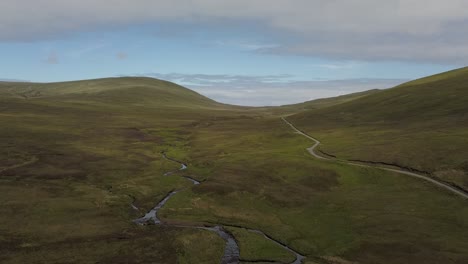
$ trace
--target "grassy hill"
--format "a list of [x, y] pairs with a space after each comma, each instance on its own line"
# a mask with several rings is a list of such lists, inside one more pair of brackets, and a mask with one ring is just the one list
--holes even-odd
[[91, 101], [111, 104], [122, 103], [160, 107], [164, 106], [183, 107], [221, 107], [222, 105], [193, 91], [173, 83], [168, 82], [151, 78], [137, 77], [123, 77], [119, 78], [112, 78], [56, 83], [18, 83], [0, 82], [0, 95], [2, 98], [43, 99], [50, 99], [54, 98], [69, 102]]
[[382, 90], [374, 89], [375, 90], [370, 90], [362, 92], [353, 93], [335, 97], [319, 99], [308, 101], [303, 103], [281, 106], [280, 108], [290, 109], [294, 109], [295, 111], [310, 110], [323, 108], [351, 101], [376, 93], [380, 92]]
[[325, 98], [308, 101], [301, 103], [297, 104], [285, 105], [277, 107], [263, 107], [255, 108], [255, 111], [262, 111], [275, 115], [285, 115], [292, 114], [309, 110], [319, 109], [347, 102], [373, 94], [378, 92], [381, 90], [375, 89], [367, 91], [354, 93], [349, 94], [335, 97]]
[[[468, 211], [465, 200], [419, 180], [371, 168], [352, 167], [313, 159], [305, 149], [311, 142], [295, 133], [279, 118], [285, 109], [247, 108], [220, 104], [175, 84], [148, 78], [112, 78], [107, 79], [48, 84], [0, 83], [0, 217], [0, 263], [219, 263], [225, 244], [219, 236], [203, 230], [165, 226], [137, 226], [132, 221], [146, 213], [171, 191], [179, 190], [160, 211], [159, 217], [166, 222], [193, 225], [224, 225], [233, 233], [239, 244], [241, 257], [245, 261], [289, 262], [294, 255], [256, 233], [238, 227], [257, 229], [306, 256], [306, 263], [430, 263], [468, 263]], [[307, 103], [324, 112], [376, 96], [384, 91]], [[331, 114], [323, 117], [323, 125], [333, 126], [334, 135], [341, 130]], [[188, 164], [188, 170], [177, 171], [180, 165], [163, 157], [162, 150], [170, 157]], [[200, 180], [201, 184], [195, 185], [182, 176]], [[177, 172], [165, 177], [167, 171]], [[314, 121], [322, 120], [319, 114]], [[132, 202], [139, 210], [131, 208]]]
[[468, 68], [460, 69], [417, 80], [400, 85], [394, 88], [374, 93], [366, 97], [321, 109], [307, 111], [291, 116], [290, 120], [308, 132], [322, 140], [321, 150], [342, 158], [391, 163], [428, 172], [444, 180], [455, 183], [468, 189]]
[[[186, 144], [185, 140], [190, 134], [190, 127], [199, 120], [234, 115], [233, 107], [217, 103], [190, 90], [168, 82], [147, 78], [110, 78], [106, 79], [46, 84], [24, 83], [0, 83], [0, 200], [2, 204], [0, 222], [0, 258], [2, 263], [86, 263], [100, 261], [106, 263], [144, 263], [153, 262], [168, 263], [182, 261], [185, 257], [201, 262], [219, 258], [224, 245], [222, 240], [214, 234], [189, 230], [163, 230], [143, 229], [134, 226], [130, 221], [140, 215], [128, 206], [134, 196], [142, 208], [150, 208], [172, 188], [183, 188], [190, 185], [179, 178], [166, 178], [160, 177], [174, 165], [162, 158], [160, 151]], [[214, 249], [201, 256], [196, 256], [201, 247], [207, 249], [209, 244]], [[178, 255], [177, 251], [184, 252], [184, 256]]]

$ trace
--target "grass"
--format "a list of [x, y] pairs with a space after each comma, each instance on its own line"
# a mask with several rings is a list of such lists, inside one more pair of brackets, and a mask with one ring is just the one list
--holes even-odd
[[292, 263], [296, 259], [295, 255], [285, 249], [272, 241], [265, 239], [263, 235], [249, 231], [245, 229], [239, 228], [235, 228], [231, 227], [226, 229], [231, 232], [236, 239], [237, 243], [238, 243], [242, 260], [248, 262], [274, 261], [282, 263]]
[[[355, 168], [344, 165], [315, 161], [304, 150], [312, 143], [294, 134], [279, 120], [254, 120], [242, 119], [209, 126], [193, 139], [193, 147], [198, 151], [191, 156], [193, 168], [200, 162], [205, 163], [211, 160], [214, 169], [208, 181], [174, 197], [161, 212], [162, 217], [170, 219], [238, 225], [261, 230], [313, 259], [317, 257], [337, 256], [365, 263], [394, 263], [402, 255], [415, 262], [440, 263], [441, 259], [454, 259], [460, 263], [467, 260], [460, 251], [468, 242], [462, 234], [468, 229], [463, 219], [468, 218], [465, 200], [416, 179], [373, 169]], [[392, 246], [392, 252], [384, 255], [368, 245], [382, 246], [386, 243]], [[409, 244], [420, 255], [414, 256], [404, 251]], [[431, 260], [434, 255], [441, 257], [436, 261]], [[460, 252], [453, 257], [451, 251]], [[434, 245], [442, 246], [435, 251]]]
[[[143, 79], [138, 86], [148, 85], [144, 88], [128, 89], [134, 79], [112, 79], [61, 84], [23, 84], [34, 89], [37, 96], [20, 99], [16, 92], [1, 98], [0, 129], [0, 161], [1, 199], [0, 218], [3, 250], [0, 255], [6, 257], [5, 263], [43, 262], [62, 263], [64, 258], [71, 257], [70, 262], [92, 262], [101, 261], [115, 263], [117, 256], [123, 261], [133, 258], [135, 262], [147, 263], [152, 259], [167, 262], [187, 263], [190, 259], [205, 262], [219, 258], [225, 243], [214, 235], [186, 230], [176, 231], [164, 229], [152, 231], [160, 239], [152, 238], [148, 230], [135, 227], [131, 220], [141, 215], [130, 208], [131, 196], [135, 197], [137, 206], [146, 209], [150, 208], [170, 190], [190, 186], [185, 180], [175, 177], [162, 177], [164, 172], [178, 168], [177, 164], [163, 159], [160, 152], [185, 141], [187, 134], [184, 128], [202, 116], [212, 116], [211, 111], [197, 108], [216, 108], [218, 104], [187, 90], [165, 83]], [[119, 238], [124, 233], [133, 234], [120, 242]], [[90, 83], [86, 90], [72, 89]], [[203, 255], [199, 254], [198, 246], [206, 248]], [[138, 257], [133, 256], [132, 250], [139, 252]], [[143, 245], [153, 243], [157, 245], [149, 247]], [[88, 257], [80, 256], [87, 251]], [[196, 243], [202, 237], [204, 242]], [[168, 232], [175, 235], [166, 236]]]
[[[157, 226], [135, 226], [132, 221], [150, 209], [172, 189], [183, 190], [169, 200], [158, 216], [167, 221], [229, 225], [258, 229], [307, 256], [307, 263], [327, 263], [353, 261], [364, 263], [466, 263], [468, 259], [468, 240], [464, 235], [468, 230], [468, 212], [465, 201], [425, 182], [393, 173], [314, 160], [305, 149], [313, 143], [295, 134], [277, 115], [285, 110], [245, 108], [222, 105], [171, 84], [150, 79], [123, 78], [87, 81], [59, 84], [0, 84], [0, 139], [0, 258], [2, 263], [129, 263], [219, 263], [225, 242], [213, 233], [200, 230]], [[287, 262], [292, 259], [291, 254], [258, 234], [235, 228], [230, 230], [238, 241], [243, 259]], [[326, 148], [346, 143], [351, 147], [349, 130], [318, 130], [320, 137], [325, 137]], [[170, 157], [188, 164], [188, 170], [164, 177], [164, 172], [177, 170], [181, 165], [162, 158], [161, 150]], [[180, 176], [187, 176], [206, 181], [196, 186]], [[376, 92], [343, 104], [349, 104], [380, 94]], [[136, 198], [135, 205], [142, 210], [138, 213], [130, 207], [132, 196]], [[333, 123], [325, 115], [321, 127]], [[372, 133], [389, 133], [378, 128]], [[339, 105], [314, 110], [324, 111]], [[458, 135], [463, 136], [465, 132], [461, 127]], [[444, 142], [459, 143], [459, 139]]]
[[403, 84], [395, 88], [382, 91], [351, 101], [321, 109], [307, 111], [293, 115], [289, 119], [299, 127], [322, 141], [321, 150], [345, 159], [354, 159], [392, 163], [428, 172], [442, 179], [468, 189], [468, 115], [468, 90], [466, 84], [468, 80], [468, 67], [458, 70], [429, 77]]

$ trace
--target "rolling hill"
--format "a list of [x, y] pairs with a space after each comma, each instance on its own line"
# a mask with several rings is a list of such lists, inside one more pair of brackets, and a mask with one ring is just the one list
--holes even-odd
[[[175, 84], [150, 78], [110, 78], [104, 79], [57, 83], [0, 83], [0, 201], [4, 205], [0, 210], [0, 223], [5, 228], [0, 228], [0, 258], [2, 263], [84, 263], [97, 261], [107, 263], [145, 263], [154, 262], [167, 263], [183, 261], [184, 257], [200, 263], [219, 258], [225, 243], [215, 234], [193, 230], [159, 230], [139, 228], [130, 221], [140, 215], [129, 206], [133, 202], [142, 208], [150, 208], [172, 188], [185, 188], [189, 185], [183, 179], [163, 177], [164, 172], [172, 169], [173, 164], [161, 156], [161, 151], [167, 151], [177, 158], [176, 149], [186, 146], [190, 133], [200, 120], [237, 117], [240, 108], [221, 104]], [[204, 248], [204, 254], [197, 253], [200, 247]], [[181, 248], [186, 257], [177, 253]], [[201, 239], [206, 242], [195, 241]]]
[[257, 112], [263, 112], [264, 114], [268, 113], [274, 115], [288, 115], [303, 112], [309, 110], [313, 110], [328, 107], [357, 99], [372, 94], [379, 92], [381, 90], [376, 89], [372, 90], [366, 91], [361, 92], [353, 93], [340, 96], [327, 98], [317, 99], [296, 104], [284, 105], [276, 107], [262, 107], [253, 108], [251, 109]]
[[112, 78], [55, 83], [22, 83], [0, 82], [0, 94], [1, 98], [39, 99], [50, 100], [54, 98], [63, 102], [79, 101], [109, 103], [122, 103], [161, 107], [163, 106], [202, 107], [218, 107], [227, 106], [216, 102], [193, 91], [173, 83], [156, 79], [143, 77], [123, 77], [119, 78]]
[[311, 134], [321, 139], [323, 144], [320, 149], [327, 153], [346, 159], [388, 163], [427, 172], [445, 181], [454, 183], [468, 190], [468, 67], [416, 80], [351, 101], [321, 109], [305, 111], [294, 115], [289, 118], [294, 123]]
[[[277, 108], [249, 108], [220, 104], [178, 85], [150, 78], [109, 78], [105, 79], [46, 84], [22, 83], [0, 83], [0, 222], [0, 263], [220, 263], [235, 241], [238, 254], [233, 262], [291, 263], [303, 256], [303, 264], [374, 263], [468, 263], [468, 210], [465, 200], [437, 187], [413, 178], [374, 168], [364, 168], [314, 159], [305, 149], [313, 143], [295, 132], [279, 118], [286, 113], [305, 111], [289, 118], [323, 140], [325, 150], [335, 147], [339, 156], [364, 146], [353, 142], [354, 132], [368, 133], [365, 142], [374, 152], [376, 144], [394, 148], [395, 138], [379, 137], [391, 128], [393, 133], [412, 136], [416, 140], [400, 139], [415, 144], [417, 155], [407, 162], [425, 161], [424, 148], [434, 145], [429, 135], [449, 135], [439, 140], [462, 155], [464, 150], [455, 149], [464, 142], [452, 132], [467, 133], [463, 125], [452, 125], [451, 120], [459, 118], [462, 104], [455, 103], [449, 114], [443, 112], [449, 107], [442, 105], [427, 115], [434, 117], [417, 124], [403, 112], [394, 117], [388, 107], [401, 101], [392, 101], [381, 108], [373, 106], [393, 94], [392, 90], [368, 92]], [[159, 207], [156, 217], [162, 222], [143, 226], [134, 222]], [[398, 92], [396, 98], [409, 98], [432, 97], [421, 91], [409, 96]], [[381, 112], [386, 122], [381, 121], [371, 110]], [[425, 126], [431, 130], [418, 135]], [[349, 112], [359, 113], [359, 119]], [[445, 130], [438, 130], [445, 123]]]
[[328, 107], [335, 105], [340, 104], [358, 99], [372, 94], [380, 92], [381, 90], [375, 89], [366, 91], [353, 93], [335, 97], [319, 99], [304, 102], [304, 103], [280, 106], [280, 108], [293, 109], [298, 112], [301, 111], [318, 109]]

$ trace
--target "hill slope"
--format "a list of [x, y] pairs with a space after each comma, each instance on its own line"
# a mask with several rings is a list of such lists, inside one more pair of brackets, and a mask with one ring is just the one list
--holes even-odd
[[428, 77], [400, 85], [392, 89], [385, 90], [348, 102], [321, 109], [307, 111], [291, 116], [291, 121], [308, 132], [320, 138], [323, 143], [322, 150], [342, 158], [390, 163], [429, 172], [443, 179], [468, 188], [468, 67]]
[[[0, 224], [4, 227], [0, 231], [0, 257], [2, 263], [60, 263], [69, 260], [74, 263], [149, 263], [153, 262], [166, 263], [186, 262], [184, 257], [198, 263], [207, 263], [220, 257], [224, 246], [223, 240], [214, 234], [192, 230], [170, 230], [139, 228], [132, 221], [172, 190], [190, 187], [188, 181], [174, 177], [163, 177], [164, 173], [173, 169], [174, 163], [161, 157], [161, 151], [171, 151], [171, 157], [180, 158], [177, 148], [185, 149], [192, 131], [201, 120], [236, 117], [238, 108], [221, 104], [175, 84], [150, 78], [109, 78], [105, 79], [43, 84], [1, 82], [0, 88], [0, 200], [4, 206], [0, 209]], [[142, 208], [142, 212], [131, 209], [132, 201]], [[184, 255], [177, 253], [181, 249]]]
[[[178, 228], [172, 225], [138, 226], [132, 221], [143, 216], [162, 201], [166, 202], [156, 216], [164, 222], [180, 225], [222, 225], [232, 233], [239, 245], [241, 258], [247, 262], [290, 263], [295, 256], [260, 233], [253, 233], [238, 226], [259, 230], [307, 257], [305, 262], [382, 264], [393, 263], [468, 263], [468, 210], [465, 200], [415, 179], [371, 168], [354, 167], [312, 159], [305, 149], [312, 142], [295, 133], [268, 109], [245, 108], [222, 105], [174, 84], [146, 78], [115, 78], [110, 79], [51, 84], [1, 84], [0, 95], [0, 234], [0, 257], [2, 263], [196, 263], [219, 264], [226, 245], [225, 241], [214, 233], [198, 228]], [[327, 99], [328, 107], [342, 99]], [[186, 170], [180, 170], [180, 164], [174, 160], [186, 164]], [[179, 191], [168, 200], [163, 199], [175, 191]]]
[[360, 98], [364, 97], [371, 94], [377, 93], [381, 90], [375, 89], [373, 90], [365, 91], [334, 97], [327, 98], [317, 99], [296, 104], [277, 106], [264, 107], [260, 107], [252, 109], [254, 111], [266, 113], [269, 113], [273, 115], [285, 115], [292, 114], [304, 111], [311, 110], [319, 109], [351, 101]]
[[161, 107], [161, 106], [210, 107], [221, 107], [222, 105], [193, 91], [173, 83], [156, 79], [143, 77], [122, 77], [120, 78], [112, 78], [55, 83], [22, 83], [0, 82], [0, 98], [45, 99], [54, 99], [62, 101], [84, 101], [107, 102], [114, 103], [118, 102], [123, 103], [130, 103], [151, 105]]
[[340, 104], [358, 99], [372, 94], [380, 92], [381, 90], [375, 89], [371, 90], [343, 95], [335, 97], [318, 99], [304, 102], [299, 104], [287, 105], [282, 106], [279, 108], [288, 108], [298, 110], [310, 110], [323, 108], [328, 107], [335, 105]]

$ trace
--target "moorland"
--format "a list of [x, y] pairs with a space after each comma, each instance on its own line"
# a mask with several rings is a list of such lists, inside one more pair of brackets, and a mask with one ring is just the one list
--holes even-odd
[[[468, 189], [468, 69], [464, 68], [411, 82], [387, 90], [378, 90], [280, 107], [244, 107], [221, 104], [174, 83], [148, 78], [127, 77], [57, 83], [30, 83], [0, 82], [0, 263], [249, 263], [253, 262], [308, 263], [468, 263], [468, 200], [436, 184], [380, 167], [415, 172], [463, 191]], [[227, 238], [206, 228], [218, 227], [235, 240], [240, 255], [226, 259]], [[316, 152], [329, 160], [315, 158], [306, 150], [315, 143], [293, 130], [282, 118], [322, 143], [316, 147]], [[156, 214], [160, 222], [134, 223], [173, 192], [178, 192], [166, 200]], [[352, 166], [343, 161], [359, 162], [368, 166]]]

